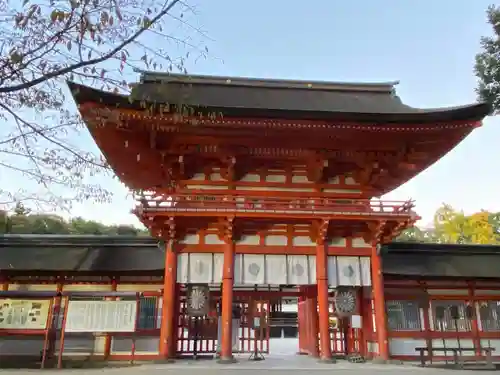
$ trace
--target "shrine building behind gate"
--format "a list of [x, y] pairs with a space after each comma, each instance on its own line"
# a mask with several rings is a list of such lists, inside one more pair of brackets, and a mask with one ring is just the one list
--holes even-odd
[[[164, 252], [162, 291], [159, 356], [168, 359], [193, 348], [179, 349], [179, 315], [198, 325], [186, 333], [204, 341], [204, 351], [220, 351], [221, 361], [231, 362], [238, 344], [233, 337], [233, 327], [240, 323], [246, 351], [252, 351], [252, 342], [259, 341], [260, 349], [265, 351], [266, 333], [261, 325], [277, 301], [286, 296], [299, 298], [300, 350], [329, 362], [338, 352], [359, 353], [389, 359], [390, 351], [380, 245], [389, 242], [418, 219], [413, 201], [399, 202], [380, 200], [381, 196], [407, 181], [442, 157], [470, 133], [490, 110], [484, 103], [454, 108], [423, 110], [406, 106], [395, 93], [394, 83], [365, 84], [289, 81], [144, 73], [129, 96], [122, 96], [71, 83], [70, 88], [92, 136], [120, 180], [137, 193], [136, 215], [159, 241]], [[216, 329], [204, 325], [202, 317], [215, 313]], [[342, 328], [331, 329], [332, 315], [340, 318]], [[341, 336], [350, 336], [347, 348], [338, 349]], [[199, 293], [211, 296], [205, 303]], [[376, 328], [371, 334], [368, 325]]]

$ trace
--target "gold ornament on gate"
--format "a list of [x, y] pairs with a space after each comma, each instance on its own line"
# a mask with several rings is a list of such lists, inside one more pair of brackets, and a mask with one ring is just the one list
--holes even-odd
[[337, 329], [338, 327], [338, 318], [334, 316], [330, 316], [329, 319], [329, 328], [332, 329]]
[[354, 288], [346, 287], [339, 287], [335, 292], [334, 299], [335, 311], [337, 315], [344, 316], [349, 316], [355, 313], [357, 305], [356, 291]]
[[197, 285], [189, 285], [187, 291], [187, 312], [189, 316], [203, 316], [208, 314], [210, 306], [209, 301], [209, 293], [210, 291], [208, 285], [204, 284], [199, 284]]

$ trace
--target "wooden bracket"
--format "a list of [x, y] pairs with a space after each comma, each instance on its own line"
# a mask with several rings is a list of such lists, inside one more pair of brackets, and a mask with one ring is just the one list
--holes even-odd
[[176, 230], [176, 225], [174, 217], [167, 217], [169, 218], [162, 223], [157, 222], [153, 224], [153, 227], [151, 227], [151, 232], [153, 236], [160, 238], [166, 241], [176, 241], [176, 235], [180, 234]]
[[409, 219], [411, 220], [406, 220], [398, 222], [396, 224], [391, 230], [389, 233], [385, 234], [385, 235], [382, 240], [382, 243], [386, 243], [391, 241], [398, 236], [406, 229], [412, 226], [417, 221], [414, 219]]
[[381, 243], [383, 239], [383, 235], [386, 228], [386, 221], [378, 221], [374, 222], [368, 223], [368, 227], [369, 231], [365, 237], [365, 241], [372, 244], [375, 243]]
[[237, 240], [237, 237], [235, 229], [235, 222], [234, 217], [225, 217], [219, 219], [217, 224], [218, 230], [218, 236], [220, 240], [226, 243], [230, 243], [233, 241]]
[[151, 129], [149, 133], [149, 138], [150, 148], [154, 150], [156, 150], [158, 145], [157, 130], [155, 129]]
[[175, 164], [178, 160], [178, 158], [172, 155], [168, 155], [164, 152], [161, 152], [161, 162], [160, 169], [162, 176], [162, 188], [172, 189], [176, 186], [180, 176], [176, 173]]
[[228, 181], [234, 181], [235, 177], [235, 171], [236, 157], [234, 156], [225, 156], [221, 158], [221, 161], [223, 165], [221, 169], [220, 170], [221, 177]]
[[319, 245], [324, 245], [325, 241], [326, 241], [328, 236], [329, 220], [325, 219], [321, 220], [316, 220], [311, 223], [310, 230], [310, 235], [311, 241], [312, 241]]
[[307, 161], [308, 169], [307, 176], [309, 181], [316, 183], [322, 182], [324, 175], [324, 171], [328, 164], [328, 160], [323, 157], [323, 155], [316, 153], [312, 158]]

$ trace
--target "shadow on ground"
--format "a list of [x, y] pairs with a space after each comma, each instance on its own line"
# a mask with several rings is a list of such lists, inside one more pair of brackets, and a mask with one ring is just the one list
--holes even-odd
[[428, 365], [424, 368], [433, 369], [450, 370], [454, 371], [458, 371], [462, 370], [467, 371], [500, 371], [500, 364], [494, 364], [491, 366], [485, 364], [479, 363], [480, 364], [474, 363], [468, 363], [458, 366], [454, 364], [450, 363], [438, 363], [436, 364]]
[[[140, 366], [141, 364], [122, 361], [118, 362], [102, 361], [91, 360], [90, 358], [83, 358], [85, 359], [71, 360], [63, 360], [62, 365], [62, 369], [94, 369], [98, 370], [116, 368], [127, 368]], [[21, 360], [17, 359], [13, 360], [3, 359], [0, 363], [0, 370], [11, 369], [41, 369], [41, 362], [38, 360], [27, 360], [25, 359]], [[57, 360], [48, 360], [45, 364], [44, 369], [57, 369]]]

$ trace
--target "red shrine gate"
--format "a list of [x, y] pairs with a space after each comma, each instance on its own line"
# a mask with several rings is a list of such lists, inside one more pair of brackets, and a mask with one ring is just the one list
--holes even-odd
[[[350, 255], [330, 255], [332, 239], [328, 237], [330, 220], [314, 221], [312, 225], [307, 225], [303, 240], [311, 241], [311, 230], [317, 245], [311, 249], [296, 248], [293, 254], [252, 252], [235, 252], [235, 245], [245, 237], [235, 234], [249, 222], [225, 216], [215, 219], [214, 238], [223, 243], [221, 252], [198, 252], [182, 251], [183, 245], [170, 240], [165, 243], [166, 260], [165, 291], [176, 287], [177, 283], [184, 285], [202, 285], [212, 298], [220, 295], [220, 348], [222, 360], [232, 357], [231, 353], [252, 350], [255, 346], [268, 348], [266, 326], [259, 326], [258, 340], [252, 325], [257, 312], [252, 306], [252, 300], [266, 301], [288, 295], [279, 291], [264, 291], [272, 286], [289, 288], [291, 295], [317, 301], [317, 317], [320, 322], [317, 329], [307, 330], [311, 337], [319, 337], [322, 359], [330, 360], [333, 354], [365, 353], [365, 344], [360, 339], [361, 322], [371, 319], [372, 309], [363, 309], [360, 295], [370, 296], [383, 291], [382, 285], [373, 285], [383, 282], [373, 275], [381, 275], [378, 247], [360, 239], [348, 249]], [[194, 319], [185, 315], [184, 321], [190, 321], [186, 334], [183, 330], [182, 342], [190, 342], [180, 348], [184, 352], [200, 354], [201, 350], [211, 352], [215, 351], [213, 319]], [[169, 213], [168, 220], [162, 222], [169, 226], [169, 236], [176, 236], [177, 222], [181, 222], [190, 208], [188, 204], [159, 207], [156, 200], [147, 200], [143, 195], [137, 213], [143, 222], [160, 220], [165, 212]], [[363, 203], [365, 210], [357, 209], [356, 217], [383, 217], [385, 227], [373, 226], [382, 233], [389, 228], [401, 228], [399, 221], [407, 222], [414, 217], [411, 203], [403, 203], [386, 211], [374, 211], [368, 202]], [[214, 215], [218, 209], [207, 202], [204, 207], [192, 212]], [[342, 314], [339, 327], [331, 328], [330, 316]], [[163, 309], [172, 313], [177, 302], [172, 300], [167, 308], [164, 299]], [[173, 331], [161, 332], [176, 341], [176, 326], [172, 326]], [[234, 308], [238, 304], [243, 313], [235, 319]], [[259, 210], [270, 213], [275, 209], [271, 206]], [[203, 349], [191, 344], [193, 336]], [[262, 199], [254, 199], [255, 204], [263, 207]], [[167, 320], [176, 323], [176, 317], [172, 314]], [[170, 357], [175, 355], [175, 347], [172, 343], [171, 352]], [[196, 220], [212, 220], [210, 215]], [[211, 304], [212, 299], [207, 298], [204, 305]], [[233, 333], [234, 326], [238, 326], [239, 333]], [[336, 209], [334, 200], [329, 210]], [[287, 214], [297, 215], [292, 208]], [[234, 336], [239, 337], [239, 343], [234, 342]], [[300, 211], [310, 215], [302, 206]], [[344, 199], [342, 209], [348, 207]], [[194, 298], [187, 293], [188, 301]], [[251, 218], [253, 226], [258, 221]], [[352, 322], [357, 322], [358, 326], [352, 327]], [[203, 337], [202, 332], [212, 332]], [[189, 233], [184, 238], [190, 241]], [[207, 310], [202, 315], [211, 315]], [[238, 214], [239, 207], [233, 207]], [[265, 322], [266, 316], [259, 316]], [[182, 212], [178, 220], [176, 214]], [[345, 316], [353, 316], [351, 321]], [[316, 319], [314, 316], [303, 319]], [[163, 202], [173, 201], [166, 198]], [[199, 235], [191, 234], [191, 238]], [[215, 287], [222, 284], [222, 288]]]
[[[407, 181], [437, 160], [477, 127], [490, 108], [484, 104], [434, 111], [417, 109], [404, 105], [396, 95], [393, 83], [365, 84], [286, 81], [144, 73], [129, 98], [70, 83], [74, 97], [93, 137], [121, 181], [139, 193], [135, 213], [153, 235], [164, 242], [165, 257], [162, 299], [159, 351], [162, 358], [174, 358], [178, 352], [214, 351], [215, 319], [219, 322], [217, 335], [221, 361], [232, 362], [234, 350], [247, 350], [252, 330], [253, 306], [256, 300], [267, 303], [283, 294], [279, 289], [285, 288], [300, 299], [301, 332], [301, 349], [329, 362], [333, 353], [354, 352], [390, 358], [380, 250], [380, 244], [387, 243], [419, 218], [413, 211], [413, 202], [373, 201]], [[202, 284], [211, 297], [205, 303], [219, 302], [218, 313], [213, 314], [214, 306], [202, 317], [186, 317], [185, 310], [194, 307], [183, 301], [183, 288]], [[266, 318], [261, 310], [258, 342], [264, 344]], [[241, 324], [239, 343], [233, 344], [233, 326]], [[184, 338], [194, 336], [201, 346], [191, 347]], [[242, 319], [235, 323], [235, 305]], [[340, 312], [344, 317], [335, 321], [332, 316]]]

